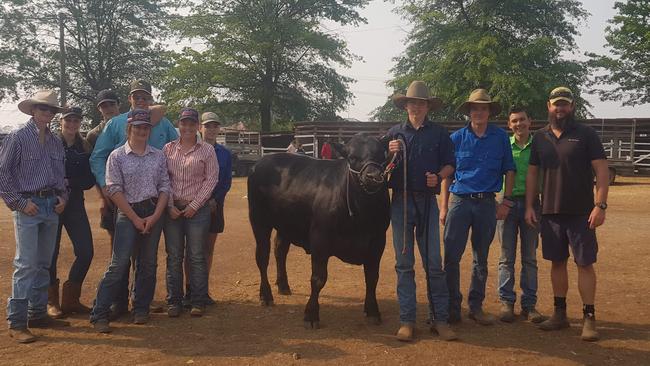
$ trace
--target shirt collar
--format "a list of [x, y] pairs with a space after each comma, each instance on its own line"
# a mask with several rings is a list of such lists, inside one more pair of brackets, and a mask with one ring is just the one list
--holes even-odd
[[[125, 146], [125, 152], [127, 155], [131, 153], [132, 153], [135, 155], [139, 155], [135, 153], [131, 147], [128, 141], [127, 141], [124, 146]], [[146, 155], [152, 152], [151, 146], [148, 143], [145, 148], [144, 154], [140, 155], [142, 156]]]
[[[407, 130], [405, 129], [410, 129], [414, 131], [416, 131], [416, 129], [415, 129], [407, 118], [405, 122], [402, 123], [402, 129]], [[429, 117], [425, 117], [425, 120], [424, 120], [422, 125], [421, 128], [425, 128], [431, 126], [432, 124], [432, 122], [427, 118]]]
[[[514, 134], [510, 136], [510, 142], [512, 147], [516, 147], [519, 148], [519, 146], [516, 141], [515, 135]], [[527, 141], [523, 149], [525, 149], [531, 144], [532, 140], [532, 133], [529, 133], [529, 136]]]
[[489, 122], [488, 122], [486, 130], [484, 135], [480, 137], [477, 136], [473, 130], [472, 126], [471, 125], [471, 121], [467, 123], [466, 127], [467, 131], [474, 135], [478, 138], [484, 138], [495, 133], [495, 128], [499, 128], [500, 127], [496, 127]]
[[[197, 137], [196, 143], [195, 144], [191, 149], [187, 151], [187, 153], [192, 152], [198, 148], [202, 141]], [[174, 141], [174, 146], [176, 150], [180, 150], [181, 148], [181, 146], [180, 137]]]

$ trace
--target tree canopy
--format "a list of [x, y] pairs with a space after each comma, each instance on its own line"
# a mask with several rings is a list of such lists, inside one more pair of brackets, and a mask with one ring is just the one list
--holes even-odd
[[[413, 30], [407, 37], [407, 47], [404, 53], [397, 58], [393, 71], [395, 78], [388, 83], [396, 91], [403, 92], [412, 80], [423, 80], [431, 87], [433, 94], [441, 98], [446, 105], [438, 115], [442, 118], [457, 119], [459, 115], [456, 108], [465, 101], [473, 89], [486, 88], [494, 100], [503, 104], [505, 114], [511, 105], [526, 106], [535, 118], [543, 118], [546, 114], [546, 103], [550, 90], [561, 85], [570, 87], [576, 94], [579, 114], [586, 114], [588, 103], [580, 97], [588, 70], [586, 64], [565, 57], [577, 49], [575, 39], [578, 23], [586, 18], [587, 14], [579, 1], [571, 0], [407, 0], [399, 9], [400, 13], [413, 24]], [[374, 111], [374, 120], [394, 120], [402, 118], [403, 112], [396, 110], [390, 100]]]

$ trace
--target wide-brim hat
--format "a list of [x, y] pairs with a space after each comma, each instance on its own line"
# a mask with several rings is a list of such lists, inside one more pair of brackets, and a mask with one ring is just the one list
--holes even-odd
[[392, 98], [393, 102], [397, 108], [401, 109], [405, 109], [406, 104], [409, 99], [414, 100], [426, 100], [429, 105], [429, 112], [435, 111], [441, 108], [443, 103], [441, 99], [430, 95], [430, 91], [426, 84], [422, 81], [412, 81], [407, 90], [406, 95], [400, 94], [395, 94]]
[[33, 115], [32, 110], [35, 105], [45, 105], [49, 106], [54, 109], [56, 109], [55, 113], [61, 112], [65, 110], [65, 108], [59, 105], [57, 93], [52, 90], [40, 90], [33, 95], [29, 98], [20, 102], [18, 105], [18, 109], [22, 112], [28, 115]]
[[470, 108], [471, 104], [489, 104], [490, 112], [490, 116], [496, 116], [501, 112], [502, 108], [499, 103], [492, 100], [488, 93], [486, 89], [476, 89], [472, 91], [467, 101], [460, 105], [458, 111], [464, 114], [469, 116], [470, 112]]

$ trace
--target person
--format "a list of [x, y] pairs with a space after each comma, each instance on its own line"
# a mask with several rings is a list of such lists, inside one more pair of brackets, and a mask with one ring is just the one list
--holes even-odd
[[[493, 102], [485, 89], [475, 89], [458, 110], [470, 118], [470, 122], [464, 127], [452, 134], [451, 138], [455, 146], [456, 168], [453, 185], [449, 179], [443, 180], [440, 220], [444, 225], [444, 260], [449, 292], [449, 321], [455, 323], [461, 321], [460, 262], [466, 247], [470, 228], [472, 232], [471, 240], [473, 259], [471, 281], [468, 298], [469, 308], [469, 318], [482, 325], [492, 325], [496, 318], [483, 310], [488, 269], [487, 263], [490, 245], [494, 237], [497, 219], [504, 219], [513, 205], [512, 195], [515, 173], [515, 166], [508, 136], [504, 130], [488, 122], [489, 117], [498, 115], [502, 109], [497, 102]], [[495, 193], [502, 189], [504, 175], [506, 176], [503, 202], [496, 206]]]
[[321, 149], [321, 158], [324, 159], [332, 159], [333, 157], [332, 152], [332, 148], [329, 142], [329, 138], [326, 138]]
[[[132, 111], [137, 108], [149, 110], [151, 114], [150, 119], [152, 126], [148, 144], [157, 149], [161, 150], [165, 144], [178, 138], [178, 134], [172, 123], [164, 115], [167, 108], [163, 105], [153, 105], [152, 89], [151, 84], [143, 80], [135, 80], [130, 85], [130, 92], [128, 98]], [[127, 138], [126, 132], [127, 128], [128, 111], [110, 119], [106, 124], [105, 128], [98, 138], [90, 158], [91, 168], [98, 184], [102, 188], [104, 197], [109, 193], [105, 190], [105, 173], [108, 156], [111, 152], [125, 143]], [[117, 319], [128, 312], [129, 292], [129, 272], [127, 271], [122, 281], [121, 289], [112, 308], [111, 320]], [[163, 309], [154, 309], [158, 311]]]
[[155, 292], [158, 244], [164, 221], [164, 214], [171, 191], [165, 156], [163, 152], [147, 144], [152, 128], [150, 112], [144, 109], [134, 109], [128, 113], [127, 143], [112, 152], [107, 162], [105, 190], [118, 209], [115, 226], [115, 240], [113, 244], [112, 256], [108, 269], [99, 283], [95, 303], [89, 318], [95, 330], [101, 333], [107, 333], [111, 331], [109, 324], [110, 307], [121, 290], [121, 283], [131, 264], [131, 256], [135, 251], [135, 284], [133, 294], [133, 323], [138, 324], [147, 324], [149, 317], [150, 305]]
[[[566, 298], [568, 290], [567, 260], [571, 248], [578, 271], [578, 287], [583, 303], [583, 326], [581, 338], [586, 341], [598, 341], [599, 335], [596, 328], [595, 309], [596, 277], [594, 265], [597, 259], [598, 245], [595, 229], [605, 222], [607, 205], [609, 174], [605, 151], [595, 129], [575, 121], [575, 99], [571, 90], [565, 87], [558, 87], [551, 91], [547, 105], [549, 124], [533, 136], [531, 153], [526, 183], [526, 221], [531, 225], [540, 225], [543, 258], [552, 262], [551, 279], [554, 296], [554, 312], [550, 318], [539, 325], [542, 330], [557, 330], [569, 327], [566, 311]], [[542, 184], [542, 207], [541, 218], [535, 213], [534, 204], [538, 190], [537, 181], [541, 177]], [[596, 193], [594, 201], [594, 171], [596, 182]]]
[[31, 117], [25, 125], [6, 136], [0, 147], [0, 195], [8, 207], [12, 211], [16, 243], [16, 252], [13, 263], [12, 292], [8, 300], [7, 313], [9, 336], [19, 343], [30, 343], [37, 339], [28, 328], [39, 328], [62, 325], [60, 321], [54, 320], [47, 315], [47, 306], [49, 279], [49, 269], [55, 245], [60, 213], [65, 209], [68, 196], [65, 181], [64, 149], [61, 142], [48, 127], [55, 114], [65, 109], [57, 104], [57, 94], [50, 90], [42, 90], [18, 104], [18, 109]]
[[198, 139], [199, 114], [194, 108], [182, 108], [178, 121], [180, 136], [178, 140], [168, 143], [163, 150], [166, 157], [172, 192], [169, 202], [168, 214], [164, 228], [167, 259], [166, 281], [167, 285], [167, 312], [169, 317], [177, 317], [182, 313], [183, 287], [183, 272], [184, 256], [189, 260], [188, 274], [191, 294], [191, 316], [202, 316], [206, 304], [208, 292], [208, 279], [204, 247], [208, 233], [210, 217], [210, 206], [206, 204], [217, 182], [218, 176], [217, 157], [211, 145]]
[[298, 149], [298, 144], [300, 143], [296, 140], [298, 139], [293, 139], [289, 145], [288, 146], [286, 150], [287, 153], [297, 153]]
[[[81, 136], [79, 132], [83, 115], [82, 109], [78, 107], [72, 107], [62, 114], [60, 119], [61, 127], [60, 137], [65, 151], [65, 175], [69, 194], [69, 198], [64, 210], [60, 215], [55, 247], [50, 268], [50, 286], [48, 290], [48, 314], [53, 318], [59, 318], [66, 314], [77, 313], [89, 313], [91, 309], [80, 303], [81, 288], [93, 258], [93, 240], [89, 222], [84, 202], [84, 191], [92, 188], [96, 183], [89, 164], [90, 146]], [[57, 264], [61, 242], [62, 230], [64, 226], [72, 243], [75, 259], [70, 269], [67, 281], [62, 284], [61, 301], [59, 306], [59, 280], [57, 276]]]
[[[517, 248], [517, 234], [520, 238], [521, 268], [520, 274], [521, 302], [521, 316], [525, 319], [529, 319], [534, 323], [539, 323], [546, 319], [536, 309], [538, 284], [536, 251], [538, 246], [538, 232], [535, 227], [527, 225], [525, 221], [525, 184], [531, 147], [532, 136], [530, 129], [532, 120], [525, 108], [515, 106], [508, 112], [508, 127], [513, 133], [509, 139], [516, 168], [516, 172], [512, 195], [513, 206], [504, 220], [500, 221], [497, 227], [501, 244], [501, 253], [498, 268], [498, 292], [501, 308], [499, 319], [504, 322], [509, 323], [515, 321], [514, 305], [516, 301], [516, 294], [514, 290], [515, 280], [515, 264]], [[534, 206], [539, 210], [539, 202], [536, 197]]]
[[[438, 221], [438, 208], [435, 191], [439, 192], [439, 181], [453, 175], [455, 163], [452, 143], [446, 129], [428, 119], [427, 114], [440, 109], [442, 103], [439, 98], [430, 96], [428, 87], [421, 81], [413, 81], [408, 88], [406, 95], [398, 94], [393, 97], [394, 104], [407, 112], [408, 119], [403, 123], [392, 127], [387, 134], [389, 141], [389, 152], [394, 154], [402, 151], [404, 155], [403, 160], [392, 173], [389, 184], [393, 191], [391, 209], [391, 221], [393, 229], [393, 242], [396, 259], [395, 269], [397, 274], [397, 294], [400, 312], [400, 327], [397, 333], [397, 339], [401, 341], [413, 341], [416, 318], [416, 288], [414, 266], [415, 262], [414, 235], [417, 240], [419, 250], [427, 276], [427, 297], [429, 305], [429, 319], [433, 321], [431, 330], [438, 333], [442, 339], [453, 340], [458, 337], [448, 324], [448, 291], [440, 253], [440, 239]], [[403, 176], [405, 168], [407, 170], [406, 187]], [[424, 212], [429, 212], [428, 218]], [[407, 146], [404, 150], [402, 143]]]
[[[208, 204], [210, 207], [210, 223], [207, 237], [203, 249], [206, 260], [207, 274], [209, 280], [213, 261], [213, 257], [215, 245], [218, 235], [224, 231], [225, 227], [224, 209], [225, 197], [231, 187], [232, 179], [232, 153], [224, 146], [216, 142], [220, 129], [221, 123], [221, 119], [215, 112], [206, 112], [201, 115], [201, 132], [203, 140], [214, 147], [218, 164], [218, 180]], [[185, 267], [186, 289], [184, 303], [184, 307], [191, 307], [191, 288], [189, 282], [189, 272], [190, 266], [186, 255], [184, 269]], [[210, 293], [208, 281], [208, 294], [206, 300], [206, 305], [213, 305], [216, 303]]]

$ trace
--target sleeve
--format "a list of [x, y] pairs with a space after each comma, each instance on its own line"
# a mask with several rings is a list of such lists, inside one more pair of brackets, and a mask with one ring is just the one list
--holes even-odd
[[6, 137], [0, 146], [0, 195], [10, 209], [16, 211], [23, 210], [27, 205], [27, 199], [23, 198], [18, 191], [15, 179], [17, 175], [17, 168], [20, 157], [21, 147], [14, 132]]
[[455, 151], [455, 147], [453, 142], [446, 128], [443, 128], [441, 132], [440, 155], [441, 168], [447, 165], [449, 165], [455, 168], [456, 166]]
[[587, 154], [591, 161], [595, 160], [599, 160], [608, 159], [606, 154], [600, 138], [597, 133], [593, 128], [589, 127], [588, 129], [589, 133], [587, 140]]
[[91, 169], [96, 179], [97, 184], [102, 188], [106, 185], [106, 168], [108, 157], [114, 149], [116, 144], [114, 136], [115, 134], [113, 120], [111, 119], [106, 125], [103, 133], [99, 135], [90, 158], [90, 163]]
[[213, 198], [218, 202], [224, 202], [226, 194], [230, 190], [232, 182], [232, 158], [231, 154], [229, 150], [224, 149], [221, 158], [218, 158], [218, 162], [223, 163], [219, 170], [219, 179], [213, 193]]
[[159, 150], [159, 177], [157, 186], [157, 190], [159, 195], [164, 192], [168, 194], [170, 199], [172, 199], [172, 193], [170, 180], [168, 172], [167, 160], [163, 152]]
[[539, 155], [537, 138], [534, 134], [533, 137], [530, 147], [531, 148], [529, 161], [529, 165], [536, 166], [540, 166], [541, 164], [541, 160]]
[[212, 146], [205, 144], [202, 152], [204, 155], [204, 178], [199, 191], [192, 202], [189, 205], [196, 210], [200, 209], [210, 197], [217, 183], [219, 174], [219, 168], [216, 155]]
[[119, 162], [119, 157], [115, 154], [111, 153], [106, 164], [106, 179], [105, 184], [109, 197], [118, 192], [124, 192], [124, 181], [121, 169]]
[[516, 167], [513, 156], [512, 151], [512, 147], [508, 136], [504, 131], [503, 136], [503, 143], [504, 155], [502, 167], [502, 173], [504, 174], [510, 171], [516, 171]]
[[175, 140], [178, 139], [179, 136], [177, 131], [173, 124], [166, 118], [164, 118], [164, 120], [167, 124], [168, 132], [168, 138], [167, 142], [170, 142]]
[[66, 154], [62, 144], [57, 138], [56, 140], [56, 148], [63, 159], [57, 161], [58, 166], [53, 171], [56, 175], [56, 188], [62, 198], [67, 202], [69, 196], [68, 187], [66, 183], [66, 173], [65, 158]]

